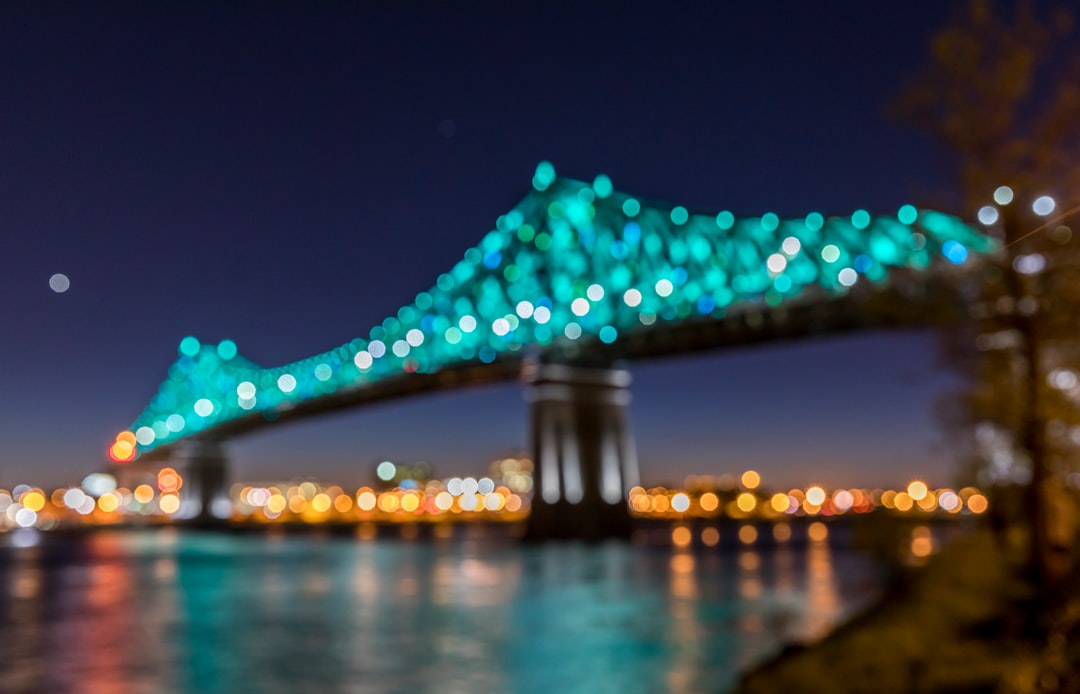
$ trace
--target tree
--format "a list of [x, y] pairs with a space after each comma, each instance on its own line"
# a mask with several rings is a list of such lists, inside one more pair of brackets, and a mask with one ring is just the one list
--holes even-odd
[[933, 37], [928, 64], [910, 83], [897, 101], [898, 114], [945, 146], [965, 217], [975, 216], [1002, 241], [1002, 250], [979, 274], [970, 316], [977, 349], [967, 362], [970, 385], [959, 398], [964, 421], [973, 429], [984, 481], [1026, 484], [1021, 519], [1028, 530], [1032, 577], [1042, 586], [1054, 572], [1050, 503], [1080, 450], [1080, 237], [1067, 225], [1080, 219], [1080, 46], [1068, 10], [1023, 0], [1002, 5], [988, 0], [971, 0], [955, 19]]

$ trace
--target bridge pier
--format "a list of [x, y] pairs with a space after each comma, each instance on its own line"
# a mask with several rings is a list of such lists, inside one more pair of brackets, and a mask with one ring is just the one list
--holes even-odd
[[639, 482], [637, 457], [628, 419], [630, 373], [620, 369], [588, 368], [551, 364], [538, 364], [525, 376], [530, 385], [526, 397], [531, 403], [531, 446], [534, 462], [534, 497], [526, 534], [528, 540], [569, 539], [595, 540], [628, 536], [631, 529], [626, 499], [627, 490]]
[[178, 519], [199, 525], [215, 525], [224, 523], [231, 516], [231, 504], [228, 485], [228, 463], [222, 442], [195, 439], [189, 441], [181, 455], [176, 468], [183, 478], [180, 509], [176, 515]]

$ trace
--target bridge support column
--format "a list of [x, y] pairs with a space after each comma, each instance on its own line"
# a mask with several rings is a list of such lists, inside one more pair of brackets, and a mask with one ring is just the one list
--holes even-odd
[[205, 441], [196, 439], [189, 442], [182, 455], [177, 468], [183, 478], [183, 486], [181, 490], [181, 506], [177, 518], [201, 525], [221, 524], [231, 516], [231, 504], [228, 485], [228, 464], [223, 445], [216, 441]]
[[624, 370], [541, 364], [525, 376], [530, 383], [527, 399], [531, 402], [531, 446], [534, 462], [534, 497], [526, 534], [529, 540], [565, 539], [595, 540], [628, 536], [631, 528], [626, 499], [627, 490], [639, 482], [637, 457], [628, 421], [630, 373]]

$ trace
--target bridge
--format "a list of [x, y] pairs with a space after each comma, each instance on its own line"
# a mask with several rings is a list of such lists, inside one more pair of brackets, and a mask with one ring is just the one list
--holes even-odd
[[530, 192], [448, 271], [363, 337], [301, 361], [265, 368], [243, 357], [230, 339], [208, 345], [191, 336], [180, 341], [178, 358], [144, 412], [109, 446], [108, 455], [117, 464], [178, 454], [187, 464], [184, 516], [205, 518], [227, 514], [225, 440], [286, 422], [438, 389], [521, 378], [531, 405], [531, 436], [537, 479], [529, 532], [536, 537], [596, 537], [621, 534], [627, 530], [626, 492], [637, 483], [638, 467], [627, 417], [630, 374], [619, 365], [647, 357], [882, 326], [921, 324], [933, 319], [943, 291], [952, 286], [969, 255], [993, 252], [996, 242], [950, 215], [905, 204], [892, 214], [873, 215], [863, 209], [841, 217], [812, 212], [803, 218], [782, 219], [772, 212], [746, 218], [727, 211], [703, 214], [617, 192], [608, 177], [600, 174], [590, 183], [558, 177], [549, 162], [537, 166]]

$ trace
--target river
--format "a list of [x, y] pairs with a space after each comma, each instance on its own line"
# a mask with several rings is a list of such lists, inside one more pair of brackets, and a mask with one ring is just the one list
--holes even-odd
[[785, 642], [817, 638], [875, 595], [878, 571], [839, 536], [823, 541], [741, 546], [734, 526], [720, 527], [721, 542], [679, 549], [664, 540], [632, 543], [521, 545], [491, 528], [460, 526], [449, 539], [425, 539], [205, 533], [172, 529], [107, 531], [70, 536], [28, 533], [0, 534], [0, 692], [118, 694], [285, 692], [361, 694], [402, 692], [461, 693], [693, 693], [725, 691], [741, 670], [777, 651]]

